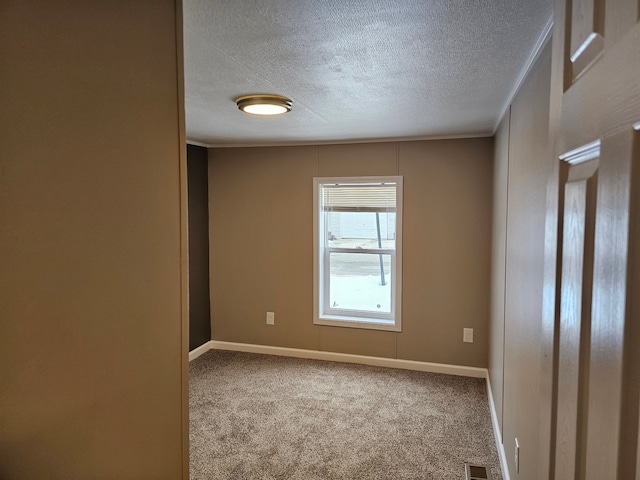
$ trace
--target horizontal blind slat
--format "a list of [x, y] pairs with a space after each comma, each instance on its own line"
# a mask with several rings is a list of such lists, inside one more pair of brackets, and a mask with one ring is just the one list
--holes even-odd
[[323, 185], [323, 210], [329, 210], [338, 209], [342, 210], [347, 209], [351, 210], [357, 208], [362, 208], [387, 211], [391, 209], [395, 210], [396, 204], [396, 187], [394, 183], [389, 185]]

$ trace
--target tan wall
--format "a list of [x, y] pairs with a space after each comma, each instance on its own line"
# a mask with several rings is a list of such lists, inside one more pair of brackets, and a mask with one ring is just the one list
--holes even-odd
[[[493, 139], [484, 139], [290, 147], [209, 149], [210, 181], [212, 338], [218, 340], [339, 352], [482, 367], [486, 367], [488, 341], [491, 196]], [[315, 326], [312, 322], [312, 180], [314, 176], [398, 175], [404, 175], [403, 274], [403, 331], [399, 333], [346, 328]], [[462, 327], [475, 328], [475, 344], [462, 343]], [[265, 324], [265, 311], [275, 311], [275, 326]]]
[[[502, 436], [511, 478], [515, 477], [514, 453], [515, 437], [520, 441], [520, 468], [517, 479], [538, 480], [543, 477], [538, 469], [541, 333], [546, 191], [548, 175], [548, 138], [551, 53], [548, 44], [511, 105], [508, 151], [504, 148], [504, 119], [499, 135], [496, 152], [496, 169], [507, 170], [507, 184], [497, 188], [494, 203], [494, 232], [502, 236], [502, 223], [506, 219], [506, 248], [500, 248], [501, 237], [495, 239], [493, 265], [492, 337], [489, 368], [493, 393], [502, 421]], [[504, 349], [500, 343], [501, 308], [504, 312]], [[499, 255], [506, 250], [504, 259]], [[499, 371], [504, 368], [503, 377]]]
[[187, 362], [182, 342], [181, 284], [180, 89], [177, 81], [181, 68], [176, 47], [176, 6], [173, 1], [130, 2], [110, 1], [3, 2], [0, 18], [0, 129], [3, 133], [0, 163], [0, 302], [0, 479], [178, 479], [183, 475], [183, 404], [182, 371]]

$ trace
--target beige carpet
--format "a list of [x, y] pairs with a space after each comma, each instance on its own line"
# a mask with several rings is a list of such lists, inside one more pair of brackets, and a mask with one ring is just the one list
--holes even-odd
[[464, 462], [488, 465], [495, 480], [502, 480], [490, 419], [485, 382], [479, 379], [358, 365], [223, 351], [210, 351], [190, 363], [190, 446], [191, 480], [237, 479], [356, 480], [391, 479], [464, 480]]

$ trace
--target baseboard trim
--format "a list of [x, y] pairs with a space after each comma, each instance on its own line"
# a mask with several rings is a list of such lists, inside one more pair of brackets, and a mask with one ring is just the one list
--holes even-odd
[[212, 344], [214, 343], [211, 341], [209, 341], [189, 352], [189, 362], [190, 362], [213, 348]]
[[495, 440], [501, 467], [503, 479], [506, 480], [510, 480], [510, 478], [502, 436], [499, 424], [491, 387], [489, 372], [487, 371], [486, 379], [489, 404], [491, 417]]
[[208, 342], [211, 349], [225, 350], [272, 355], [350, 363], [362, 364], [367, 365], [447, 374], [479, 378], [486, 378], [486, 369], [482, 368], [453, 365], [397, 359], [368, 356], [311, 350], [241, 343], [217, 341]]

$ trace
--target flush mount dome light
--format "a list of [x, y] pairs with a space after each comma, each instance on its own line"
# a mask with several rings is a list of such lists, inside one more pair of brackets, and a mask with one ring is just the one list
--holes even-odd
[[242, 112], [259, 115], [277, 115], [289, 112], [292, 108], [292, 100], [286, 97], [275, 95], [270, 95], [263, 94], [259, 95], [251, 95], [241, 97], [235, 100], [238, 107]]

